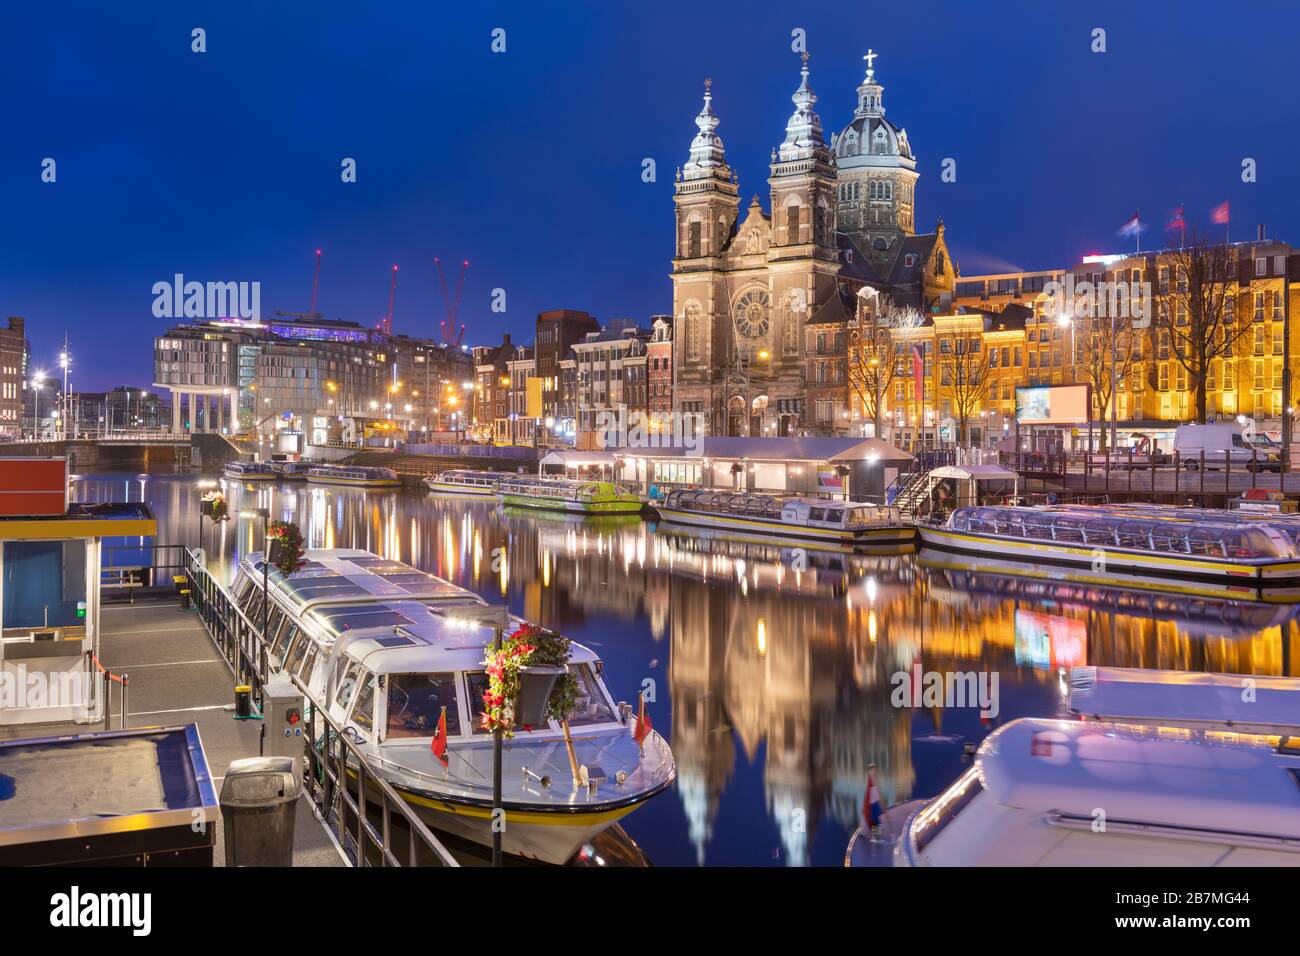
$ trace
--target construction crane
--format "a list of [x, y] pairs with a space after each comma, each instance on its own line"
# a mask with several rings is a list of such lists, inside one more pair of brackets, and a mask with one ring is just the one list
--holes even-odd
[[321, 260], [321, 249], [317, 248], [316, 253], [316, 260], [312, 288], [310, 312], [313, 315], [317, 314], [318, 284], [320, 272]]
[[392, 268], [392, 275], [390, 287], [390, 294], [387, 313], [382, 325], [382, 331], [388, 335], [392, 335], [392, 323], [394, 315], [395, 293], [398, 267], [395, 263]]
[[464, 260], [457, 281], [454, 300], [449, 292], [447, 280], [439, 258], [435, 257], [435, 264], [437, 268], [444, 303], [445, 317], [441, 323], [441, 339], [444, 344], [460, 345], [465, 331], [465, 325], [461, 324], [459, 331], [455, 329], [456, 318], [458, 314], [468, 264], [468, 260]]

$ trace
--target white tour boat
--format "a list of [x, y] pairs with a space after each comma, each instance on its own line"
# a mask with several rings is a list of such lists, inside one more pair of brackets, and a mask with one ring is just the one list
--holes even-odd
[[[326, 708], [383, 776], [431, 827], [487, 846], [491, 844], [492, 735], [481, 727], [485, 651], [495, 632], [480, 619], [488, 605], [473, 592], [402, 563], [359, 550], [307, 550], [303, 567], [288, 578], [272, 568], [268, 655], [273, 666], [298, 684], [314, 706]], [[669, 745], [653, 730], [639, 747], [635, 739], [632, 707], [614, 700], [602, 681], [602, 661], [587, 647], [572, 643], [569, 669], [578, 676], [578, 705], [568, 722], [582, 783], [575, 782], [562, 729], [556, 723], [517, 733], [504, 746], [504, 852], [556, 864], [563, 863], [590, 839], [672, 784], [676, 771]], [[236, 601], [252, 620], [261, 620], [262, 555], [244, 557], [231, 589]], [[430, 750], [442, 707], [447, 708], [447, 768]]]
[[835, 499], [787, 497], [762, 494], [706, 490], [676, 490], [669, 493], [663, 503], [653, 506], [666, 523], [724, 531], [765, 538], [789, 538], [849, 547], [911, 544], [915, 538], [915, 528], [904, 520], [897, 509]]
[[389, 468], [368, 466], [325, 465], [310, 467], [307, 473], [307, 482], [314, 484], [349, 486], [377, 489], [397, 488], [401, 486], [401, 481], [396, 472]]
[[465, 470], [452, 470], [424, 477], [423, 483], [431, 492], [461, 496], [491, 498], [495, 499], [499, 483], [504, 480], [518, 478], [519, 474], [506, 472]]
[[223, 467], [223, 477], [240, 482], [264, 482], [277, 480], [279, 476], [275, 473], [267, 463], [257, 462], [231, 461]]
[[1100, 584], [1121, 583], [1136, 587], [1223, 596], [1284, 599], [1300, 595], [1300, 548], [1294, 539], [1268, 521], [1225, 517], [1225, 513], [1191, 514], [1106, 506], [1007, 507], [997, 506], [969, 506], [956, 508], [944, 525], [917, 525], [924, 547], [978, 556], [989, 571], [1032, 573]]
[[512, 476], [498, 483], [497, 496], [506, 507], [521, 507], [594, 516], [626, 514], [640, 514], [644, 506], [639, 496], [625, 491], [614, 483], [608, 481], [518, 476]]
[[270, 468], [281, 480], [296, 481], [307, 481], [308, 473], [314, 466], [307, 462], [299, 461], [274, 460], [268, 463]]
[[984, 740], [972, 767], [945, 791], [911, 814], [894, 848], [895, 866], [1298, 866], [1300, 854], [1300, 740], [1271, 736], [1126, 723], [1021, 718], [1001, 727]]

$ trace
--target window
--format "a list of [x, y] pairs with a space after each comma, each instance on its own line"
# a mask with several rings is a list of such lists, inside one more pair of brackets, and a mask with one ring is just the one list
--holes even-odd
[[360, 728], [368, 732], [373, 731], [373, 718], [375, 683], [375, 678], [371, 675], [363, 673], [360, 678], [362, 682], [350, 715], [351, 722]]
[[456, 691], [456, 678], [454, 673], [434, 673], [430, 674], [390, 674], [388, 680], [386, 739], [434, 736], [443, 707], [446, 707], [446, 731], [448, 736], [455, 736], [461, 733]]
[[1255, 258], [1255, 276], [1260, 277], [1267, 276], [1268, 272], [1268, 260], [1264, 257]]
[[616, 718], [612, 709], [605, 698], [603, 691], [591, 670], [590, 664], [583, 664], [576, 667], [570, 665], [576, 676], [578, 685], [575, 709], [569, 720], [570, 726], [578, 726], [613, 722]]
[[796, 243], [800, 241], [801, 207], [798, 203], [790, 205], [787, 209], [787, 243]]
[[702, 223], [697, 220], [688, 223], [688, 247], [687, 254], [689, 258], [697, 258], [701, 256], [702, 250]]

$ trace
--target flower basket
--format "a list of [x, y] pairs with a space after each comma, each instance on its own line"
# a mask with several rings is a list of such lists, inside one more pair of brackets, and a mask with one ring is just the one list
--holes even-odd
[[225, 497], [220, 491], [212, 491], [203, 496], [200, 503], [200, 512], [203, 517], [207, 517], [215, 523], [229, 520], [229, 506]]
[[552, 691], [560, 677], [568, 671], [566, 667], [558, 665], [526, 665], [519, 668], [519, 687], [514, 708], [515, 720], [522, 725], [537, 726], [546, 722], [547, 707]]
[[267, 559], [283, 574], [288, 576], [300, 569], [304, 563], [305, 548], [303, 536], [297, 526], [290, 522], [275, 521], [270, 524], [268, 534]]
[[487, 647], [484, 662], [489, 681], [483, 695], [484, 707], [481, 724], [488, 730], [500, 729], [504, 737], [512, 737], [517, 725], [528, 731], [550, 719], [565, 720], [574, 708], [577, 690], [577, 677], [568, 670], [569, 643], [566, 638], [531, 625], [523, 625], [504, 639], [500, 650]]

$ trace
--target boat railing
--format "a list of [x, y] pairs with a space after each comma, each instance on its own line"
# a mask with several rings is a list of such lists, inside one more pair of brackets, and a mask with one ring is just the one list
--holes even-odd
[[[352, 866], [459, 866], [454, 857], [375, 768], [371, 760], [349, 736], [349, 730], [336, 721], [313, 699], [297, 676], [280, 674], [292, 681], [312, 704], [307, 709], [308, 732], [304, 737], [304, 790], [345, 851], [344, 858]], [[230, 593], [204, 565], [201, 553], [187, 548], [185, 574], [203, 627], [231, 669], [237, 683], [249, 684], [260, 707], [264, 685], [271, 678], [267, 645], [259, 627], [239, 607]], [[372, 821], [369, 810], [378, 807], [379, 824]], [[404, 837], [397, 834], [393, 823], [400, 823], [406, 832]]]

